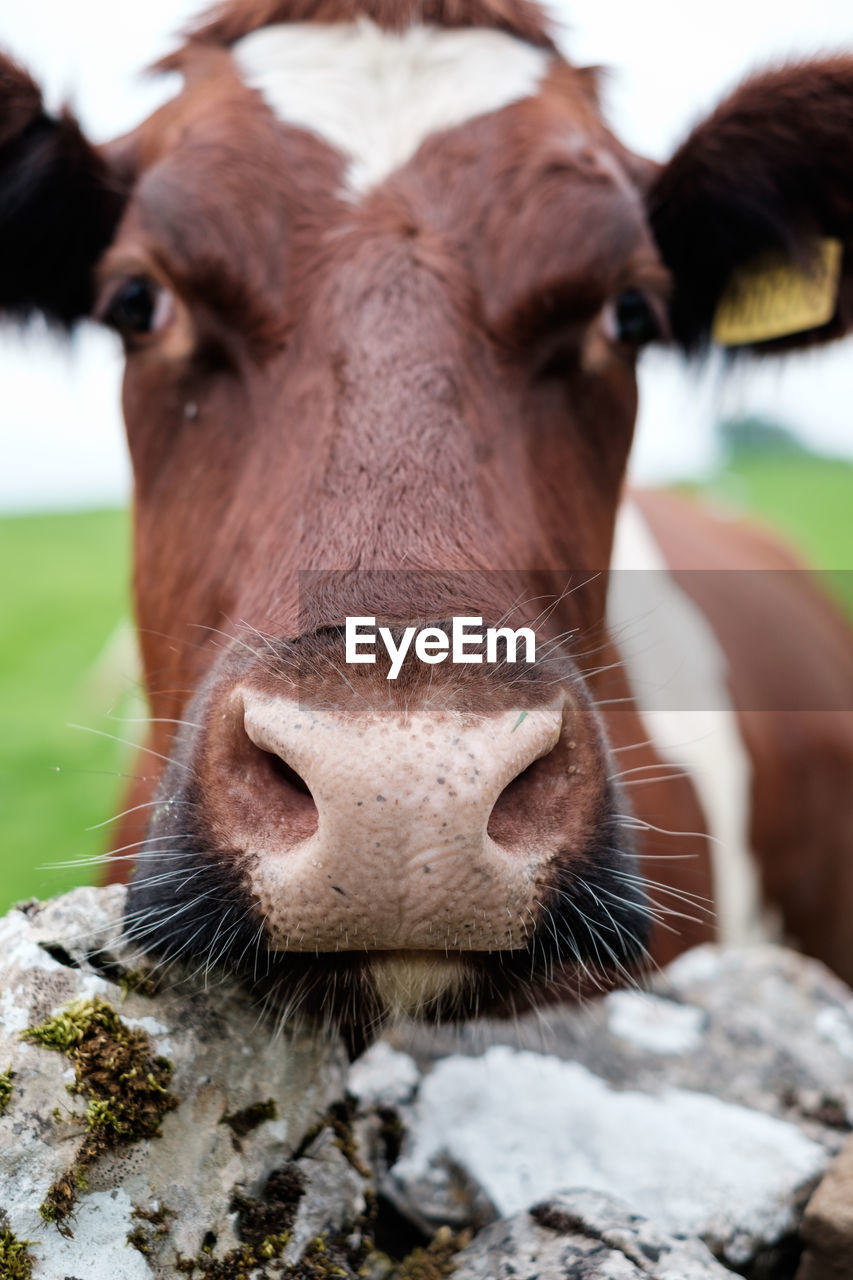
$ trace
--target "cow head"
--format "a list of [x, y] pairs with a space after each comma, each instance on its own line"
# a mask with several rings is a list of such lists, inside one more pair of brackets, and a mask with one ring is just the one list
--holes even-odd
[[[387, 0], [228, 3], [169, 63], [184, 73], [184, 90], [133, 133], [100, 150], [87, 144], [72, 119], [48, 119], [27, 76], [5, 63], [0, 84], [0, 304], [15, 315], [37, 310], [67, 326], [90, 313], [120, 333], [128, 355], [123, 398], [135, 478], [135, 594], [156, 756], [168, 761], [130, 895], [130, 932], [162, 953], [232, 967], [288, 1009], [306, 1008], [357, 1031], [397, 1009], [442, 1015], [516, 1006], [538, 992], [583, 989], [627, 968], [642, 954], [649, 922], [599, 704], [615, 686], [603, 612], [612, 535], [635, 420], [637, 352], [650, 341], [701, 349], [732, 273], [770, 248], [808, 263], [816, 237], [853, 238], [853, 59], [807, 63], [755, 78], [730, 97], [661, 168], [630, 154], [605, 126], [591, 73], [564, 62], [528, 0], [436, 0], [425, 7]], [[538, 660], [455, 664], [408, 656], [393, 681], [382, 651], [373, 664], [345, 661], [346, 619], [369, 616], [396, 647], [411, 628], [440, 627], [461, 616], [536, 632]], [[849, 279], [844, 275], [834, 314], [821, 328], [770, 343], [770, 349], [836, 336], [849, 323]]]

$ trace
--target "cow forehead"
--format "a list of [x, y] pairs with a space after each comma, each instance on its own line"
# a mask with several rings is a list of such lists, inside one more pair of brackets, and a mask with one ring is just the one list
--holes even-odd
[[375, 186], [408, 161], [428, 136], [537, 94], [555, 55], [500, 31], [484, 29], [451, 30], [417, 25], [398, 33], [385, 31], [366, 18], [355, 22], [326, 25], [312, 23], [271, 25], [253, 32], [233, 45], [232, 52], [243, 82], [260, 93], [281, 121], [310, 130], [348, 158], [348, 192], [355, 197]]

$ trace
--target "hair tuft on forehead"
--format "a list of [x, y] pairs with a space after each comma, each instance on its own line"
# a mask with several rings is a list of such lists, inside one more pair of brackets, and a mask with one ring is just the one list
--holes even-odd
[[187, 47], [164, 59], [159, 65], [163, 69], [177, 69], [182, 65], [185, 53], [200, 46], [228, 46], [264, 26], [283, 23], [344, 23], [367, 17], [385, 30], [400, 31], [417, 24], [449, 28], [483, 28], [501, 31], [539, 47], [556, 49], [549, 18], [535, 0], [224, 0], [204, 14], [186, 31]]

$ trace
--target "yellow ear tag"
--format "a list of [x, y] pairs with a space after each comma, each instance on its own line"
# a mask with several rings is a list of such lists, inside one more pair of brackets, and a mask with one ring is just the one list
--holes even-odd
[[841, 272], [842, 244], [835, 238], [825, 238], [816, 242], [812, 263], [806, 269], [794, 264], [782, 252], [768, 252], [735, 271], [726, 286], [714, 316], [712, 338], [718, 345], [731, 347], [763, 342], [817, 328], [828, 323], [835, 313]]

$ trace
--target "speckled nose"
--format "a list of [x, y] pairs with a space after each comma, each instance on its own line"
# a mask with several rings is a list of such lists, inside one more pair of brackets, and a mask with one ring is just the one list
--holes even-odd
[[291, 950], [506, 949], [526, 944], [525, 919], [533, 919], [541, 864], [558, 851], [562, 824], [554, 816], [566, 803], [571, 774], [565, 693], [544, 706], [506, 706], [490, 716], [458, 712], [351, 716], [307, 707], [294, 700], [236, 690], [248, 752], [231, 795], [242, 811], [240, 844], [247, 854], [247, 872], [274, 947]]

